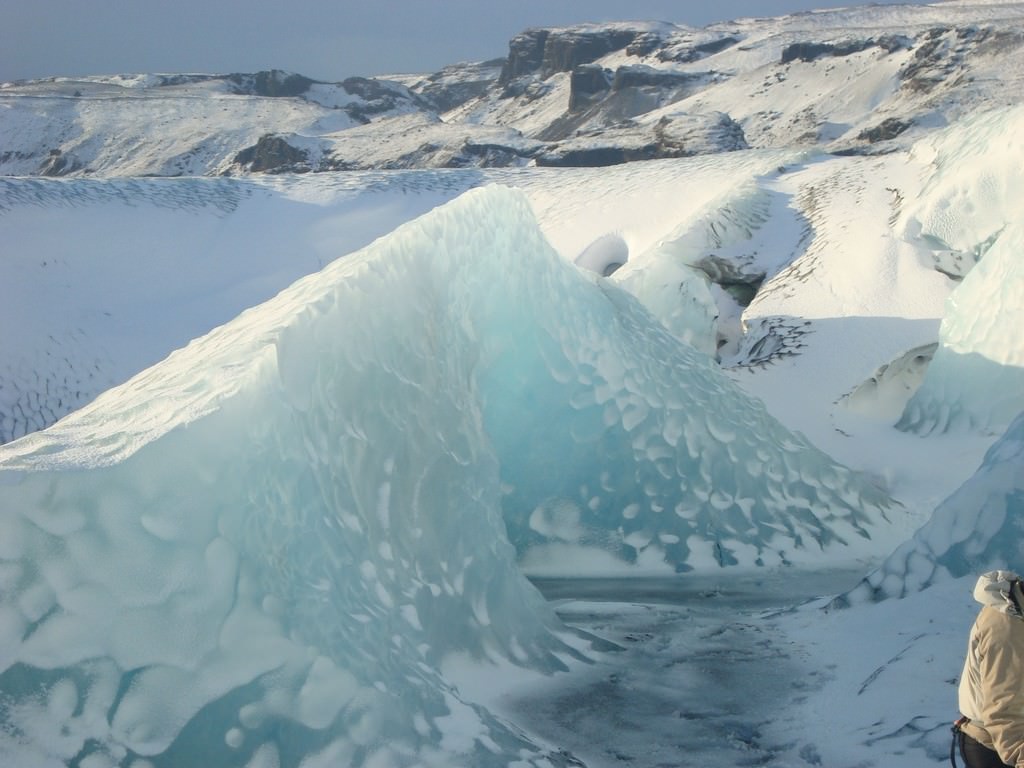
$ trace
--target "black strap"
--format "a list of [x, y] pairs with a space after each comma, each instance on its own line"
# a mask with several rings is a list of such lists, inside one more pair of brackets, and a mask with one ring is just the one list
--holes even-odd
[[1009, 591], [1009, 597], [1013, 605], [1016, 609], [1018, 616], [1024, 617], [1024, 606], [1022, 606], [1020, 598], [1024, 595], [1024, 589], [1022, 589], [1022, 584], [1020, 580], [1013, 580], [1010, 585]]
[[952, 737], [950, 749], [950, 762], [953, 768], [957, 768], [955, 756], [958, 746], [962, 756], [963, 754], [963, 737], [962, 726], [969, 722], [969, 718], [962, 716], [953, 724], [951, 729], [952, 733]]

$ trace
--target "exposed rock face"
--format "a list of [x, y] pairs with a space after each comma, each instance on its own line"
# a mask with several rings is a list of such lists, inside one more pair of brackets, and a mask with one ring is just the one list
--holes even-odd
[[64, 153], [59, 149], [51, 150], [46, 160], [41, 167], [39, 172], [41, 176], [54, 177], [63, 176], [73, 172], [80, 167], [79, 163], [72, 157]]
[[713, 253], [709, 253], [696, 262], [694, 266], [705, 274], [711, 282], [720, 286], [730, 294], [741, 307], [748, 306], [765, 280], [766, 275], [763, 270], [756, 270], [752, 271], [720, 257]]
[[620, 67], [616, 70], [611, 90], [620, 91], [628, 88], [649, 87], [659, 89], [676, 89], [680, 87], [690, 87], [698, 83], [707, 82], [707, 75], [703, 73], [697, 73], [665, 71], [642, 65]]
[[783, 51], [780, 62], [784, 64], [794, 61], [810, 62], [822, 57], [840, 57], [847, 56], [867, 50], [874, 47], [879, 47], [889, 53], [912, 47], [912, 40], [903, 36], [884, 36], [877, 39], [856, 39], [833, 43], [803, 42], [795, 43], [786, 47]]
[[585, 30], [572, 28], [563, 30], [529, 29], [510, 40], [508, 59], [499, 79], [499, 85], [505, 86], [521, 76], [535, 74], [545, 78], [557, 72], [570, 72], [581, 65], [589, 64], [610, 53], [627, 48], [642, 31], [620, 28], [599, 28]]
[[957, 74], [965, 65], [968, 57], [1009, 51], [1024, 46], [1024, 34], [1019, 30], [997, 30], [991, 27], [974, 27], [952, 28], [938, 27], [927, 31], [924, 41], [915, 51], [912, 60], [899, 72], [905, 87], [915, 92], [928, 93]]
[[507, 167], [521, 164], [525, 161], [533, 157], [533, 153], [525, 152], [521, 149], [497, 144], [477, 143], [467, 140], [462, 146], [462, 157], [468, 159], [468, 162], [453, 161], [446, 167]]
[[913, 123], [895, 118], [887, 118], [878, 125], [872, 128], [862, 131], [857, 138], [871, 143], [890, 140], [894, 138], [910, 128]]
[[485, 62], [453, 65], [445, 68], [411, 87], [411, 91], [419, 95], [437, 112], [443, 113], [453, 109], [475, 98], [481, 97], [497, 82], [505, 63], [505, 59], [496, 59]]
[[226, 77], [216, 75], [194, 74], [174, 74], [170, 75], [161, 75], [158, 80], [157, 87], [171, 87], [206, 82], [219, 79], [240, 78], [247, 77], [243, 75], [230, 75]]
[[259, 71], [254, 74], [230, 74], [225, 78], [235, 86], [235, 93], [242, 95], [252, 95], [268, 97], [291, 97], [300, 96], [308, 91], [314, 81], [301, 75], [285, 72], [281, 70]]
[[[523, 154], [520, 148], [498, 144], [476, 143], [466, 140], [460, 143], [425, 143], [412, 152], [377, 166], [387, 170], [401, 170], [421, 168], [455, 168], [508, 167], [524, 164], [531, 156]], [[335, 169], [343, 170], [358, 167], [358, 165], [348, 165], [341, 169], [335, 165]]]
[[713, 55], [725, 50], [741, 42], [740, 38], [732, 36], [726, 36], [698, 43], [686, 43], [662, 46], [650, 52], [656, 53], [656, 58], [663, 62], [691, 63]]
[[544, 58], [544, 47], [550, 33], [549, 29], [528, 29], [512, 38], [509, 44], [509, 53], [499, 79], [499, 85], [505, 86], [521, 76], [535, 72], [540, 69]]
[[638, 32], [630, 30], [613, 30], [592, 32], [579, 32], [571, 31], [561, 34], [549, 35], [545, 47], [541, 74], [546, 77], [556, 72], [570, 71], [579, 65], [591, 63], [608, 54], [626, 48], [635, 38]]
[[679, 154], [672, 156], [684, 156], [714, 152], [736, 151], [749, 148], [742, 127], [727, 114], [721, 112], [704, 115], [689, 115], [684, 113], [663, 117], [654, 127], [654, 132], [663, 146], [670, 147]]
[[610, 140], [607, 144], [596, 144], [576, 147], [568, 146], [544, 153], [537, 157], [537, 166], [562, 167], [600, 167], [621, 164], [632, 161], [658, 159], [669, 156], [662, 153], [656, 142], [652, 142], [632, 147], [619, 146]]
[[308, 172], [310, 168], [308, 153], [291, 145], [282, 137], [271, 134], [264, 134], [255, 145], [239, 152], [234, 159], [235, 164], [248, 171], [273, 173], [296, 172]]
[[571, 81], [569, 111], [537, 134], [537, 138], [547, 141], [559, 141], [575, 135], [580, 132], [621, 126], [636, 117], [675, 102], [697, 91], [713, 77], [713, 73], [690, 73], [665, 71], [642, 65], [619, 67], [612, 76], [597, 64], [579, 66], [574, 70]]
[[[507, 59], [453, 65], [433, 74], [382, 79], [355, 77], [333, 84], [278, 70], [228, 75], [184, 74], [58, 79], [5, 85], [0, 91], [0, 117], [18, 122], [0, 124], [0, 173], [15, 175], [193, 175], [229, 173], [522, 165], [526, 163], [590, 165], [722, 151], [747, 147], [818, 146], [834, 154], [874, 154], [904, 148], [939, 122], [953, 122], [971, 109], [1015, 103], [1024, 85], [1024, 26], [993, 3], [956, 11], [957, 25], [935, 25], [939, 11], [907, 11], [893, 16], [899, 24], [883, 23], [876, 11], [847, 9], [829, 27], [827, 11], [811, 37], [800, 19], [740, 20], [699, 29], [661, 22], [634, 22], [527, 30], [511, 39]], [[172, 132], [152, 132], [144, 112], [157, 103], [162, 111], [183, 116]], [[242, 101], [215, 99], [225, 92], [266, 101], [256, 109]], [[903, 23], [921, 12], [921, 23]], [[302, 100], [299, 110], [287, 100]]]
[[569, 111], [574, 112], [591, 105], [603, 98], [611, 88], [611, 79], [607, 71], [598, 64], [586, 64], [575, 68], [571, 74], [570, 89]]
[[626, 53], [631, 56], [643, 57], [654, 53], [664, 46], [665, 42], [665, 33], [658, 31], [640, 32], [626, 47]]
[[734, 151], [748, 147], [741, 127], [727, 115], [720, 113], [713, 115], [679, 115], [663, 118], [655, 124], [644, 126], [634, 125], [582, 134], [554, 145], [536, 156], [536, 165], [562, 167], [589, 167], [613, 165], [634, 161], [683, 157], [714, 152]]
[[342, 81], [341, 85], [350, 94], [356, 95], [362, 99], [362, 103], [345, 107], [348, 113], [362, 122], [368, 122], [371, 116], [393, 111], [406, 104], [414, 108], [429, 109], [429, 105], [406, 87], [390, 81], [359, 77], [352, 77]]

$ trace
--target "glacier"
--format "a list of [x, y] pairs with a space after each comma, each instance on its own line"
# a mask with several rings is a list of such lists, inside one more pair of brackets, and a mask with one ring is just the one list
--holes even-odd
[[928, 162], [930, 176], [920, 200], [908, 213], [904, 223], [906, 236], [924, 242], [938, 269], [962, 281], [949, 297], [940, 330], [940, 344], [921, 384], [906, 406], [896, 427], [922, 435], [937, 432], [972, 430], [998, 436], [1024, 407], [1024, 350], [1019, 341], [1019, 330], [1024, 320], [1024, 225], [1020, 213], [1024, 208], [1024, 108], [1018, 107], [978, 114], [915, 146], [913, 154]]
[[463, 700], [439, 669], [450, 654], [553, 673], [588, 657], [595, 640], [568, 630], [525, 577], [526, 573], [695, 572], [735, 567], [860, 563], [874, 554], [876, 531], [892, 537], [906, 524], [902, 509], [866, 478], [841, 466], [780, 424], [720, 372], [709, 356], [678, 340], [627, 292], [561, 258], [546, 241], [522, 192], [493, 185], [468, 192], [250, 309], [46, 429], [0, 447], [0, 762], [30, 768], [71, 763], [147, 768], [202, 759], [220, 765], [561, 765], [574, 758], [544, 746], [480, 706]]
[[461, 172], [434, 179], [409, 173], [319, 177], [316, 184], [303, 184], [301, 177], [260, 179], [191, 178], [76, 179], [0, 178], [0, 238], [5, 246], [0, 273], [0, 444], [42, 429], [185, 344], [269, 298], [300, 277], [320, 269], [339, 254], [354, 251], [470, 187], [474, 178]]
[[1024, 571], [1024, 553], [1020, 547], [1022, 522], [1024, 515], [1024, 413], [1021, 413], [987, 452], [980, 467], [960, 488], [935, 509], [928, 521], [910, 539], [899, 546], [880, 566], [865, 577], [857, 587], [838, 599], [837, 604], [906, 597], [940, 582], [999, 569]]

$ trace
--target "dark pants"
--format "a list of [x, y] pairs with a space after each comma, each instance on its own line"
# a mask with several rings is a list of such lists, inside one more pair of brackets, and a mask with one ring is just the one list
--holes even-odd
[[1002, 761], [996, 752], [988, 748], [969, 736], [961, 732], [959, 735], [960, 739], [960, 750], [962, 758], [968, 768], [1013, 768]]

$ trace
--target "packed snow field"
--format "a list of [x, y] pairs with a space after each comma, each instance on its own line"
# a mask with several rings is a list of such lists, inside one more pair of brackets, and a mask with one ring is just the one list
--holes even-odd
[[[977, 573], [999, 567], [1024, 571], [1019, 522], [1024, 510], [1024, 219], [1024, 107], [994, 105], [979, 85], [978, 96], [876, 154], [827, 153], [814, 146], [767, 146], [595, 168], [463, 168], [210, 178], [0, 178], [0, 764], [21, 768], [215, 766], [225, 767], [670, 765], [915, 766], [945, 762]], [[1019, 4], [949, 4], [927, 13], [980, 18], [1019, 12]], [[915, 12], [892, 9], [871, 16], [895, 24]], [[794, 20], [788, 45], [815, 23]]]

